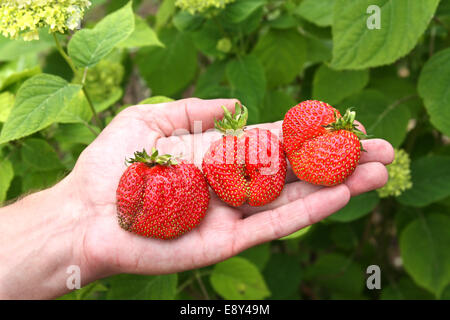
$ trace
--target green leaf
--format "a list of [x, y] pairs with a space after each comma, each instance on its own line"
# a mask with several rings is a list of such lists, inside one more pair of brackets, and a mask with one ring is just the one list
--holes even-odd
[[96, 296], [98, 293], [108, 291], [108, 288], [99, 281], [95, 281], [77, 290], [75, 290], [61, 297], [57, 298], [57, 300], [92, 300], [96, 299]]
[[222, 58], [226, 55], [223, 52], [217, 49], [217, 45], [220, 39], [221, 39], [225, 36], [217, 24], [212, 20], [208, 20], [200, 29], [190, 33], [193, 41], [197, 49], [203, 53], [210, 56]]
[[122, 274], [110, 278], [110, 288], [107, 294], [107, 299], [112, 299], [116, 300], [120, 299], [143, 300], [169, 300], [175, 298], [178, 279], [178, 275], [176, 274], [153, 276], [147, 276], [126, 274]]
[[439, 214], [429, 213], [421, 216], [406, 227], [400, 235], [400, 249], [405, 269], [412, 277], [416, 283], [432, 292], [438, 297], [450, 282], [450, 252], [448, 249], [450, 245], [450, 217], [445, 215]]
[[12, 164], [8, 159], [1, 157], [0, 158], [0, 205], [6, 198], [7, 192], [14, 177], [14, 172]]
[[[333, 34], [333, 42], [334, 40], [332, 67], [336, 69], [362, 69], [390, 64], [410, 52], [426, 29], [437, 7], [439, 0], [337, 0], [334, 7]], [[381, 24], [379, 29], [368, 29], [367, 22], [371, 14], [366, 13], [369, 5], [378, 5], [381, 9], [380, 15]]]
[[56, 76], [45, 74], [41, 74], [31, 78], [24, 83], [17, 93], [15, 105], [6, 123], [5, 123], [0, 136], [0, 144], [6, 142], [24, 137], [47, 127], [56, 121], [64, 108], [74, 95], [82, 89], [80, 85], [70, 84], [63, 79]]
[[0, 91], [20, 81], [24, 80], [33, 76], [41, 72], [41, 68], [37, 65], [37, 61], [36, 57], [26, 56], [21, 56], [19, 59], [8, 63], [0, 67]]
[[333, 292], [350, 294], [351, 295], [356, 295], [362, 292], [365, 285], [364, 273], [361, 267], [350, 259], [340, 254], [332, 253], [328, 253], [320, 256], [316, 262], [310, 266], [305, 272], [305, 279], [321, 286], [327, 288]]
[[117, 45], [118, 48], [134, 48], [150, 46], [154, 46], [165, 47], [160, 41], [154, 30], [150, 27], [144, 19], [136, 15], [135, 16], [135, 26], [134, 30], [129, 37]]
[[387, 287], [382, 288], [381, 293], [380, 299], [385, 300], [429, 300], [434, 299], [433, 295], [419, 287], [409, 278], [403, 276], [399, 281], [391, 283]]
[[48, 188], [52, 186], [65, 176], [63, 170], [53, 170], [51, 171], [40, 171], [42, 172], [29, 171], [24, 174], [22, 178], [22, 194], [42, 190]]
[[14, 40], [4, 37], [0, 35], [0, 61], [12, 61], [17, 60], [18, 56], [18, 52], [21, 56], [30, 54], [36, 56], [38, 53], [53, 47], [54, 43], [52, 36], [45, 30], [40, 31], [40, 41], [25, 41], [21, 39]]
[[72, 98], [70, 101], [68, 101], [66, 106], [61, 112], [58, 117], [56, 122], [63, 123], [84, 123], [89, 122], [93, 115], [85, 96], [83, 91], [79, 90]]
[[389, 104], [388, 99], [379, 91], [371, 89], [367, 89], [346, 99], [340, 104], [339, 110], [343, 112], [348, 108], [353, 108], [356, 112], [356, 119], [362, 123], [365, 127], [368, 135], [379, 138], [387, 139], [394, 147], [400, 146], [406, 136], [408, 123], [410, 116], [410, 112], [407, 106], [403, 104], [395, 103]]
[[1, 93], [0, 94], [0, 122], [5, 122], [7, 119], [14, 105], [15, 98], [13, 94], [9, 92], [3, 92]]
[[[96, 135], [84, 125], [75, 123], [76, 124], [60, 124], [56, 132], [54, 137], [57, 142], [61, 145], [68, 144], [76, 144], [89, 145], [96, 137]], [[101, 130], [97, 127], [91, 126], [91, 128], [99, 134]]]
[[163, 0], [157, 11], [155, 19], [156, 20], [155, 25], [156, 30], [159, 31], [163, 26], [167, 24], [167, 23], [176, 11], [175, 2], [177, 0]]
[[102, 19], [93, 29], [83, 29], [75, 33], [68, 45], [68, 52], [76, 66], [81, 68], [88, 67], [92, 67], [111, 52], [115, 46], [126, 40], [133, 32], [135, 27], [134, 15], [131, 5], [131, 0], [127, 5]]
[[287, 236], [281, 238], [278, 240], [289, 240], [296, 239], [302, 237], [306, 234], [307, 234], [310, 229], [311, 226], [308, 226], [293, 233]]
[[284, 117], [287, 111], [296, 104], [295, 100], [289, 95], [282, 91], [267, 91], [265, 96], [261, 110], [261, 115], [260, 120], [262, 123], [279, 121], [284, 119]]
[[332, 41], [328, 39], [322, 39], [312, 36], [307, 36], [306, 38], [307, 56], [307, 60], [306, 58], [307, 63], [312, 64], [318, 63], [330, 60], [332, 56]]
[[425, 106], [430, 117], [430, 121], [436, 128], [445, 134], [450, 136], [450, 49], [445, 49], [435, 54], [431, 59], [427, 61], [421, 72], [418, 85], [418, 90], [420, 95], [424, 101]]
[[199, 15], [193, 15], [186, 11], [179, 11], [174, 17], [173, 22], [176, 28], [180, 31], [192, 31], [196, 30], [203, 24], [205, 20], [203, 16]]
[[150, 48], [143, 48], [138, 51], [136, 62], [140, 72], [147, 84], [152, 90], [152, 94], [170, 96], [175, 95], [187, 86], [195, 76], [197, 68], [197, 52], [193, 45], [189, 36], [185, 33], [179, 33], [175, 28], [162, 30], [160, 34], [160, 40], [164, 43], [165, 48], [154, 47]]
[[165, 103], [174, 101], [174, 100], [168, 97], [162, 96], [152, 96], [154, 97], [150, 97], [138, 103], [139, 105], [144, 104], [154, 104]]
[[258, 9], [262, 7], [266, 2], [266, 0], [239, 0], [227, 5], [225, 9], [221, 14], [220, 19], [223, 21], [234, 23], [238, 23], [243, 21], [247, 18]]
[[423, 207], [435, 202], [443, 199], [450, 195], [450, 157], [432, 155], [434, 156], [425, 157], [412, 162], [411, 167], [412, 182], [413, 186], [396, 199], [403, 204], [416, 207]]
[[313, 85], [313, 99], [323, 101], [333, 105], [339, 103], [344, 99], [362, 90], [369, 82], [369, 70], [357, 71], [340, 71], [334, 70], [323, 64], [315, 73]]
[[273, 87], [288, 84], [294, 80], [297, 75], [301, 72], [307, 59], [306, 41], [304, 37], [298, 33], [297, 29], [290, 29], [288, 30], [271, 30], [260, 38], [254, 49], [254, 55], [258, 58], [265, 70], [266, 77], [269, 87]]
[[48, 144], [45, 140], [41, 139], [31, 138], [27, 138], [23, 143], [21, 147], [21, 152], [22, 160], [31, 168], [36, 172], [41, 171], [48, 171], [60, 169], [63, 167], [59, 158], [56, 152], [53, 147]]
[[194, 93], [194, 96], [205, 99], [221, 97], [226, 99], [229, 95], [222, 95], [222, 92], [226, 92], [229, 88], [221, 85], [225, 78], [226, 62], [221, 60], [216, 60], [206, 68], [206, 69], [198, 78]]
[[262, 271], [267, 263], [269, 259], [271, 254], [270, 249], [270, 242], [267, 242], [254, 247], [248, 249], [240, 253], [239, 256], [240, 256], [248, 260], [254, 264], [258, 269]]
[[226, 65], [226, 75], [231, 87], [232, 95], [238, 98], [249, 110], [249, 123], [257, 123], [259, 120], [259, 106], [263, 101], [266, 82], [263, 68], [258, 60], [253, 56], [245, 56], [245, 57], [232, 60]]
[[239, 257], [234, 257], [223, 262], [216, 264], [210, 277], [210, 281], [212, 286], [217, 293], [226, 299], [262, 299], [269, 296], [270, 292], [261, 274], [255, 265], [243, 258]]
[[319, 1], [315, 0], [305, 0], [296, 8], [295, 13], [310, 22], [322, 27], [330, 26], [333, 21], [333, 9], [335, 0], [323, 0]]
[[265, 268], [263, 273], [270, 291], [272, 293], [269, 299], [289, 299], [296, 294], [299, 290], [302, 272], [299, 261], [295, 257], [284, 254], [277, 253], [272, 255], [268, 263]]
[[364, 193], [360, 195], [351, 198], [349, 202], [345, 207], [334, 214], [328, 217], [326, 220], [338, 222], [348, 222], [356, 220], [366, 215], [370, 212], [376, 207], [380, 200], [376, 192], [372, 191], [373, 192]]

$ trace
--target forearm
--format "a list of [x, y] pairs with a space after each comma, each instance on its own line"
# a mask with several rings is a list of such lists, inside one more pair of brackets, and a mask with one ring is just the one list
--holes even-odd
[[77, 229], [77, 222], [83, 209], [75, 194], [68, 192], [68, 182], [64, 180], [52, 188], [28, 196], [9, 206], [0, 209], [0, 299], [44, 299], [57, 297], [69, 291], [66, 282], [68, 277], [67, 268], [73, 264], [82, 268], [83, 262], [83, 255], [80, 251], [82, 238]]

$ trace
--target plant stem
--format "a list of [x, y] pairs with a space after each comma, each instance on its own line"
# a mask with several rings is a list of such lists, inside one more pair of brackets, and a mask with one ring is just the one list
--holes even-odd
[[[73, 72], [74, 74], [78, 71], [77, 70], [72, 60], [66, 53], [62, 47], [60, 42], [57, 37], [55, 33], [52, 33], [53, 37], [58, 51], [67, 63]], [[103, 125], [99, 118], [92, 101], [87, 91], [83, 80], [82, 86], [82, 90], [85, 96], [96, 123], [101, 129], [103, 129]]]
[[200, 288], [202, 292], [202, 293], [206, 299], [206, 300], [210, 300], [210, 298], [206, 289], [201, 278], [202, 275], [201, 274], [198, 270], [195, 270], [194, 273], [197, 280], [199, 284]]

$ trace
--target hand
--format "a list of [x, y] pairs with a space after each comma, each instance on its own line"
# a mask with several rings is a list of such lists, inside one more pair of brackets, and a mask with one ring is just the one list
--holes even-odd
[[[198, 227], [177, 239], [168, 241], [153, 239], [135, 235], [120, 228], [116, 216], [116, 189], [120, 178], [126, 168], [124, 160], [138, 150], [156, 148], [163, 153], [179, 154], [179, 150], [183, 150], [183, 158], [199, 163], [210, 142], [221, 136], [216, 133], [192, 134], [196, 125], [193, 121], [201, 121], [202, 131], [212, 128], [214, 119], [222, 116], [222, 105], [233, 111], [236, 100], [212, 100], [187, 99], [165, 104], [133, 106], [128, 108], [118, 115], [100, 135], [81, 155], [73, 171], [66, 179], [66, 183], [77, 198], [82, 202], [85, 209], [78, 219], [75, 229], [78, 247], [74, 250], [80, 257], [83, 267], [94, 279], [117, 273], [160, 274], [172, 273], [213, 264], [231, 257], [248, 248], [264, 242], [280, 238], [321, 220], [345, 206], [352, 196], [384, 186], [388, 178], [385, 166], [393, 160], [393, 150], [390, 144], [383, 140], [377, 139], [363, 141], [364, 151], [360, 164], [345, 184], [324, 188], [299, 181], [289, 168], [286, 187], [279, 198], [267, 206], [233, 208], [222, 202], [211, 190], [211, 202], [206, 216]], [[257, 125], [274, 131], [281, 130], [281, 121], [271, 124]], [[193, 148], [195, 144], [202, 146], [200, 154]]]

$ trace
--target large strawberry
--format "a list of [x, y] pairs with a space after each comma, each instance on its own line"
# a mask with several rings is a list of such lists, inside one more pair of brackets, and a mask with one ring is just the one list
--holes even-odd
[[194, 164], [190, 164], [182, 160], [175, 160], [169, 155], [158, 155], [158, 150], [153, 149], [150, 156], [146, 151], [134, 153], [136, 157], [127, 161], [131, 164], [122, 175], [117, 190], [117, 211], [120, 226], [126, 230], [144, 236], [162, 239], [170, 239], [175, 238], [196, 227], [201, 221], [205, 215], [208, 207], [210, 197], [207, 183], [202, 173]]
[[202, 168], [208, 182], [218, 196], [229, 205], [237, 207], [247, 203], [252, 206], [262, 206], [272, 201], [279, 196], [283, 188], [285, 181], [287, 163], [282, 145], [277, 136], [268, 130], [256, 128], [248, 130], [244, 129], [248, 116], [247, 107], [236, 104], [234, 116], [224, 107], [224, 120], [215, 122], [215, 127], [223, 133], [223, 137], [212, 143], [203, 159]]
[[330, 186], [342, 183], [348, 176], [352, 174], [359, 162], [362, 149], [360, 139], [365, 135], [355, 127], [355, 112], [348, 110], [342, 118], [338, 110], [328, 104], [320, 101], [309, 100], [300, 103], [289, 110], [285, 116], [283, 124], [283, 141], [286, 153], [295, 174], [302, 180], [319, 185]]

